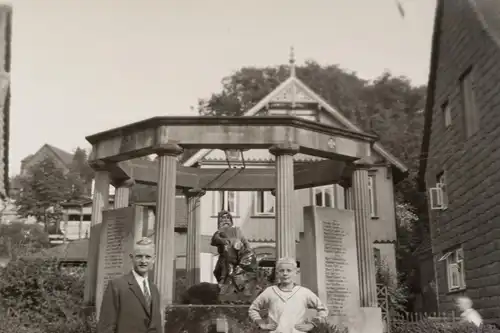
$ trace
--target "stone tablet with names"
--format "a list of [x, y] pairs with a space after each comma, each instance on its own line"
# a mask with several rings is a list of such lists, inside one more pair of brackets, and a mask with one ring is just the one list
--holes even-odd
[[345, 316], [359, 308], [359, 288], [354, 216], [353, 211], [334, 209], [336, 208], [310, 206], [304, 208], [304, 247], [308, 259], [301, 264], [303, 273], [301, 277], [302, 284], [318, 294], [328, 307], [331, 315]]
[[134, 244], [142, 237], [144, 233], [142, 213], [143, 207], [135, 206], [103, 211], [102, 225], [100, 229], [100, 240], [98, 262], [96, 300], [97, 314], [100, 310], [100, 304], [108, 282], [131, 271], [132, 267], [132, 263], [129, 256], [133, 249]]

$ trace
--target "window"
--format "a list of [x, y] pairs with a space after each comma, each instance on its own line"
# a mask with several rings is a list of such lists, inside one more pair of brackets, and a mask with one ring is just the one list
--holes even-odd
[[275, 199], [273, 195], [272, 195], [270, 191], [259, 191], [254, 193], [254, 215], [260, 216], [265, 215], [275, 215], [274, 205], [275, 207]]
[[441, 109], [442, 111], [444, 124], [445, 128], [448, 128], [451, 124], [451, 108], [447, 100], [442, 106]]
[[378, 215], [376, 195], [376, 179], [374, 174], [370, 174], [368, 178], [368, 188], [370, 204], [370, 214], [371, 218], [376, 218]]
[[472, 68], [469, 68], [460, 78], [460, 87], [462, 99], [462, 105], [464, 116], [464, 122], [466, 137], [467, 139], [479, 130], [479, 118], [478, 111], [476, 105], [474, 91], [473, 87]]
[[442, 172], [437, 175], [436, 180], [436, 186], [432, 188], [429, 188], [429, 193], [431, 210], [446, 210], [448, 205], [448, 199], [445, 172]]
[[456, 249], [449, 251], [442, 256], [439, 261], [445, 261], [447, 274], [448, 286], [449, 291], [453, 291], [462, 290], [466, 288], [465, 279], [464, 253], [462, 248], [456, 248]]
[[219, 191], [214, 193], [214, 210], [213, 215], [216, 216], [221, 210], [225, 210], [229, 212], [234, 216], [236, 215], [237, 211], [237, 191]]
[[335, 206], [334, 186], [332, 185], [326, 185], [328, 186], [317, 187], [313, 189], [314, 197], [314, 205], [317, 206], [326, 207], [330, 207], [334, 208]]

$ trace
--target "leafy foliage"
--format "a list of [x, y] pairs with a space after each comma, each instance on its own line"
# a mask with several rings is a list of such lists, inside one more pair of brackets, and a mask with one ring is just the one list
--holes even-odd
[[320, 323], [310, 332], [313, 333], [348, 333], [348, 328], [340, 328], [328, 323]]
[[[406, 191], [416, 191], [415, 180], [417, 170], [424, 116], [422, 111], [424, 106], [426, 89], [422, 86], [414, 87], [406, 77], [394, 77], [389, 73], [384, 73], [372, 82], [361, 79], [355, 73], [349, 72], [335, 65], [322, 66], [315, 62], [309, 60], [305, 65], [296, 67], [297, 77], [323, 98], [327, 102], [364, 130], [378, 134], [381, 142], [387, 149], [410, 167], [410, 176], [406, 182], [400, 185], [400, 197], [406, 200], [412, 196], [405, 196]], [[261, 68], [245, 67], [222, 79], [222, 91], [211, 95], [208, 99], [199, 101], [198, 111], [201, 115], [232, 116], [238, 116], [243, 114], [256, 104], [288, 77], [289, 71], [287, 66]]]
[[0, 225], [0, 257], [12, 257], [16, 255], [16, 249], [23, 248], [31, 252], [35, 252], [41, 249], [49, 246], [48, 235], [39, 224], [28, 224], [21, 222], [12, 222], [14, 223]]
[[421, 237], [422, 235], [420, 227], [423, 221], [412, 211], [416, 210], [408, 204], [397, 204], [396, 209], [398, 244], [398, 249], [396, 253], [397, 264], [399, 273], [399, 281], [405, 284], [409, 287], [408, 292], [408, 299], [406, 311], [413, 312], [412, 303], [413, 299], [420, 291], [419, 281], [420, 277], [419, 268], [419, 257], [415, 253], [416, 248], [421, 244]]
[[77, 199], [83, 196], [90, 196], [92, 179], [94, 178], [94, 173], [93, 169], [89, 166], [87, 153], [84, 149], [77, 147], [74, 153], [72, 163], [70, 166], [70, 171], [67, 176], [68, 178], [70, 189], [70, 197], [73, 199]]
[[4, 332], [27, 332], [31, 333], [46, 332], [70, 332], [74, 333], [95, 332], [95, 319], [82, 317], [83, 301], [83, 272], [69, 274], [60, 268], [58, 260], [33, 256], [28, 257], [20, 257], [12, 261], [4, 268], [0, 270], [0, 315]]
[[[20, 185], [19, 193], [15, 193], [16, 205], [20, 216], [24, 218], [31, 216], [36, 218], [37, 222], [42, 222], [45, 226], [46, 231], [52, 226], [57, 226], [62, 216], [61, 203], [69, 199], [77, 199], [83, 196], [90, 196], [91, 184], [94, 174], [93, 170], [88, 164], [88, 157], [85, 149], [77, 148], [74, 153], [69, 172], [66, 175], [63, 170], [58, 166], [52, 158], [48, 156], [36, 164], [30, 167], [25, 175], [15, 177], [15, 181]], [[58, 230], [54, 230], [52, 233], [58, 232]]]
[[479, 329], [471, 324], [454, 321], [431, 319], [426, 319], [416, 322], [400, 322], [391, 326], [391, 332], [396, 333], [479, 333], [477, 332], [486, 333], [500, 333], [500, 330], [499, 330], [492, 326], [486, 325]]
[[21, 190], [16, 199], [16, 203], [19, 215], [25, 218], [31, 216], [35, 217], [37, 221], [44, 223], [46, 230], [50, 224], [58, 222], [61, 218], [62, 214], [60, 203], [64, 201], [69, 196], [70, 190], [66, 176], [61, 169], [56, 166], [52, 158], [46, 157], [38, 163], [34, 165], [28, 170], [27, 174], [19, 179], [21, 187]]
[[377, 283], [387, 287], [388, 299], [389, 313], [394, 314], [400, 313], [405, 311], [405, 307], [408, 299], [408, 289], [404, 283], [399, 282], [397, 277], [393, 276], [386, 263], [382, 261], [376, 265], [376, 277]]

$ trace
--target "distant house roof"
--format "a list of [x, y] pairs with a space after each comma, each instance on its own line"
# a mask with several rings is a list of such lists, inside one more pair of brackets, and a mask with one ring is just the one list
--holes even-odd
[[[426, 172], [432, 124], [433, 109], [435, 101], [435, 94], [437, 74], [440, 52], [439, 48], [440, 44], [442, 30], [441, 28], [445, 4], [454, 5], [453, 3], [445, 0], [438, 0], [435, 13], [434, 25], [431, 54], [430, 67], [427, 90], [427, 98], [425, 108], [425, 116], [423, 137], [421, 150], [418, 180], [418, 186], [421, 191], [425, 191], [425, 174]], [[487, 35], [492, 39], [494, 45], [500, 48], [500, 1], [496, 0], [469, 0], [465, 2], [469, 5], [463, 9], [470, 10], [482, 26]]]
[[83, 197], [82, 198], [69, 200], [69, 201], [62, 202], [61, 205], [63, 207], [68, 207], [84, 205], [90, 204], [92, 203], [92, 199], [91, 198]]
[[56, 158], [60, 160], [63, 164], [64, 165], [69, 168], [72, 164], [73, 158], [74, 155], [61, 149], [56, 147], [49, 144], [44, 144], [35, 154], [31, 154], [26, 157], [22, 160], [22, 164], [24, 164], [29, 163], [32, 158], [45, 148], [46, 148], [52, 152]]
[[61, 149], [51, 145], [47, 145], [65, 165], [70, 166], [72, 163], [74, 155]]

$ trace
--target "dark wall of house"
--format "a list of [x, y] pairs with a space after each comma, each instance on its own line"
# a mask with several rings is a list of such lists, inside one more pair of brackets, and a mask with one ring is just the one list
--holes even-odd
[[[473, 299], [474, 305], [485, 318], [500, 318], [500, 149], [500, 48], [488, 34], [478, 19], [477, 15], [471, 8], [468, 0], [445, 1], [441, 25], [441, 32], [433, 117], [426, 177], [427, 188], [435, 185], [437, 175], [444, 169], [446, 173], [446, 181], [449, 200], [448, 209], [444, 211], [431, 211], [431, 227], [433, 252], [437, 257], [451, 248], [460, 245], [464, 248], [467, 295]], [[480, 130], [470, 138], [466, 138], [459, 78], [472, 65], [476, 104], [480, 117]], [[457, 294], [448, 293], [446, 265], [444, 261], [437, 263], [438, 284], [440, 311], [454, 310], [453, 299]], [[452, 121], [450, 128], [445, 129], [441, 106], [448, 99], [451, 107]]]

